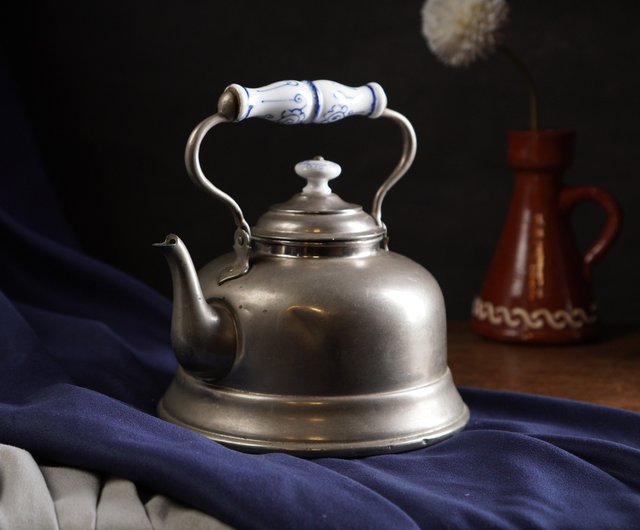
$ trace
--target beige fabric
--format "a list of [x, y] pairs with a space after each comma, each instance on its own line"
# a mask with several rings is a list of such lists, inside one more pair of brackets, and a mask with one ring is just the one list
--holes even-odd
[[153, 495], [146, 503], [141, 500], [135, 484], [125, 479], [110, 477], [103, 481], [100, 475], [81, 469], [52, 466], [39, 466], [28, 452], [18, 448], [0, 444], [0, 530], [173, 530], [185, 528], [192, 530], [226, 530], [230, 527], [203, 512], [190, 508], [162, 495]]
[[28, 452], [11, 446], [0, 445], [0, 530], [7, 530], [37, 529], [46, 530], [59, 530], [54, 505], [43, 476], [37, 464]]
[[117, 478], [112, 478], [106, 481], [101, 493], [97, 509], [97, 518], [96, 530], [127, 530], [135, 528], [141, 530], [154, 530], [138, 497], [135, 485], [129, 481]]
[[96, 474], [83, 470], [71, 468], [44, 466], [40, 468], [48, 487], [54, 505], [59, 527], [63, 529], [94, 529], [96, 525], [96, 506], [100, 493], [101, 484], [100, 479]]

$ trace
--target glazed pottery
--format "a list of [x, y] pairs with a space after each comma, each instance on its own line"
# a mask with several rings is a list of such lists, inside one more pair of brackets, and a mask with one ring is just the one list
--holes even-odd
[[[411, 166], [416, 150], [415, 133], [407, 118], [386, 107], [386, 96], [377, 82], [355, 88], [322, 79], [318, 81], [284, 81], [256, 89], [231, 84], [221, 96], [217, 113], [197, 125], [188, 141], [185, 158], [188, 174], [200, 188], [229, 207], [235, 221], [234, 251], [216, 258], [197, 272], [184, 243], [173, 233], [158, 245], [168, 260], [173, 280], [174, 296], [171, 339], [180, 367], [158, 408], [160, 416], [229, 446], [248, 451], [280, 451], [304, 456], [357, 455], [395, 452], [420, 447], [454, 434], [465, 425], [470, 415], [455, 386], [447, 364], [445, 307], [440, 288], [429, 272], [415, 262], [388, 249], [387, 229], [381, 218], [381, 204], [387, 192]], [[248, 225], [238, 204], [203, 175], [199, 161], [199, 147], [206, 133], [216, 125], [258, 116], [281, 124], [330, 123], [352, 115], [389, 118], [399, 126], [405, 140], [400, 161], [374, 197], [371, 214], [333, 193], [328, 183], [340, 175], [341, 167], [320, 157], [298, 163], [294, 171], [307, 182], [302, 191], [266, 211], [252, 228]], [[252, 179], [276, 178], [265, 174], [245, 177], [249, 187]]]
[[[537, 131], [523, 130], [510, 131], [508, 135], [508, 163], [516, 173], [514, 190], [503, 230], [480, 292], [473, 302], [471, 327], [480, 335], [499, 340], [538, 343], [564, 343], [590, 339], [596, 336], [598, 329], [598, 317], [592, 290], [592, 266], [610, 247], [620, 227], [620, 210], [612, 195], [593, 186], [564, 187], [561, 180], [563, 171], [571, 164], [574, 139], [573, 131], [559, 129]], [[579, 250], [571, 229], [569, 217], [572, 207], [583, 201], [595, 201], [606, 213], [605, 225], [595, 243], [583, 255]]]

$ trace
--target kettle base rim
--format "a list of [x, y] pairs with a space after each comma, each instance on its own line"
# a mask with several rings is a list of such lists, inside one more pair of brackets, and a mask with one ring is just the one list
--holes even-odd
[[450, 437], [464, 428], [469, 419], [469, 410], [460, 397], [449, 370], [436, 380], [420, 387], [388, 392], [346, 396], [266, 395], [206, 384], [180, 369], [158, 406], [158, 414], [160, 418], [189, 429], [233, 449], [249, 453], [279, 452], [307, 458], [334, 457], [354, 457], [403, 452], [429, 446]]

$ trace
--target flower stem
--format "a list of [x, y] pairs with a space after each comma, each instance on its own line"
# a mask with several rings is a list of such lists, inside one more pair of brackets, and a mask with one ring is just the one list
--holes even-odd
[[499, 49], [512, 63], [524, 78], [527, 84], [529, 93], [530, 126], [533, 131], [538, 131], [538, 103], [537, 90], [534, 82], [525, 66], [522, 62], [510, 49], [505, 46], [500, 46]]

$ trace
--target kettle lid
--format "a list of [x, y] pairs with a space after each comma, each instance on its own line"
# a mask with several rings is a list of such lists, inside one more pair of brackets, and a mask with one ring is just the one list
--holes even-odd
[[306, 179], [307, 183], [303, 190], [285, 202], [273, 205], [258, 221], [252, 232], [254, 238], [283, 241], [308, 241], [313, 243], [379, 239], [384, 235], [384, 228], [378, 225], [372, 216], [363, 211], [362, 206], [346, 202], [330, 190], [328, 182], [341, 174], [341, 167], [337, 164], [319, 157], [299, 162], [295, 167], [295, 173]]

